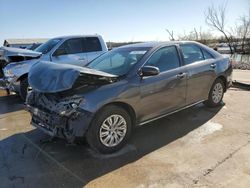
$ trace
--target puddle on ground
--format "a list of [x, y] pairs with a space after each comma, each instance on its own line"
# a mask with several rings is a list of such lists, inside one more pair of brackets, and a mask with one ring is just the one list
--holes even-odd
[[217, 131], [221, 130], [223, 127], [223, 125], [221, 124], [210, 121], [209, 121], [205, 123], [205, 124], [189, 133], [185, 139], [189, 140], [186, 142], [191, 144], [195, 143], [199, 143], [204, 140], [206, 136], [212, 134]]
[[93, 156], [93, 157], [102, 159], [116, 157], [121, 156], [127, 153], [132, 152], [136, 152], [137, 150], [135, 146], [133, 145], [127, 144], [129, 145], [126, 145], [118, 151], [114, 153], [110, 154], [104, 154], [98, 153], [94, 151], [91, 149], [89, 149], [90, 154]]

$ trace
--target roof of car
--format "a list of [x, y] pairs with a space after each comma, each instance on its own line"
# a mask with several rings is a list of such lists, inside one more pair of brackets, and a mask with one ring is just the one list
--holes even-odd
[[194, 41], [171, 41], [163, 42], [153, 41], [151, 42], [144, 42], [132, 44], [126, 45], [119, 47], [120, 48], [135, 48], [139, 47], [152, 48], [159, 46], [166, 45], [181, 44], [190, 43], [198, 43]]
[[53, 38], [54, 39], [64, 39], [73, 38], [77, 38], [80, 37], [78, 38], [83, 37], [100, 37], [100, 35], [96, 34], [91, 34], [87, 35], [73, 35], [61, 36]]
[[116, 49], [129, 48], [153, 48], [162, 47], [170, 45], [179, 44], [194, 44], [198, 45], [204, 49], [205, 49], [215, 57], [222, 57], [221, 54], [215, 51], [207, 46], [195, 41], [169, 41], [165, 42], [144, 42], [138, 43], [127, 45], [122, 46]]

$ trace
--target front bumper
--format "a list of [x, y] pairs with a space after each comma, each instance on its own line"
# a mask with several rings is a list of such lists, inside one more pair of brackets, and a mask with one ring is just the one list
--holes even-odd
[[30, 112], [32, 116], [31, 125], [41, 130], [47, 134], [53, 137], [58, 137], [66, 139], [69, 142], [74, 142], [75, 138], [78, 137], [83, 137], [90, 123], [93, 116], [92, 114], [86, 111], [68, 114], [67, 116], [58, 114], [59, 113], [54, 112], [50, 112], [43, 109], [42, 111], [40, 108], [33, 107], [27, 104], [25, 108], [26, 110]]
[[16, 92], [19, 92], [20, 88], [20, 83], [18, 80], [17, 82], [15, 78], [10, 78], [2, 77], [4, 78], [0, 78], [0, 89], [3, 90], [8, 90]]
[[61, 136], [58, 131], [60, 127], [63, 128], [65, 128], [66, 127], [67, 119], [59, 116], [60, 115], [55, 114], [51, 114], [47, 112], [41, 110], [37, 108], [33, 107], [29, 105], [26, 105], [25, 108], [28, 111], [32, 114], [32, 117], [31, 124], [36, 127], [42, 130], [51, 136]]
[[233, 69], [231, 65], [230, 66], [226, 72], [226, 82], [227, 86], [226, 84], [226, 89], [230, 88], [232, 85], [232, 81]]
[[0, 89], [4, 90], [8, 89], [7, 88], [8, 83], [7, 82], [4, 78], [0, 78]]

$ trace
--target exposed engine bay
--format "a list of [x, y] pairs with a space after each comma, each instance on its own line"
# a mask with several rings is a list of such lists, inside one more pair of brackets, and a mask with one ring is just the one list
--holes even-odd
[[70, 65], [60, 65], [49, 62], [37, 62], [31, 69], [29, 75], [29, 82], [33, 90], [29, 92], [26, 101], [26, 108], [32, 115], [32, 119], [31, 124], [41, 129], [51, 136], [61, 137], [66, 139], [69, 142], [73, 142], [76, 137], [82, 137], [88, 127], [93, 116], [93, 114], [83, 109], [84, 102], [84, 93], [97, 88], [102, 85], [109, 84], [117, 81], [118, 76], [91, 69]]

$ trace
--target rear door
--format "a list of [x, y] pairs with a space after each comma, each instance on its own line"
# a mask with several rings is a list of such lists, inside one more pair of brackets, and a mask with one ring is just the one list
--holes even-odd
[[216, 66], [215, 61], [212, 55], [206, 50], [195, 44], [182, 44], [184, 45], [180, 45], [183, 55], [185, 66], [187, 70], [188, 75], [187, 76], [187, 104], [190, 104], [201, 101], [206, 99], [211, 86], [215, 76], [216, 76], [216, 71], [215, 73]]
[[155, 66], [159, 68], [160, 74], [155, 76], [143, 77], [140, 84], [140, 94], [141, 98], [140, 103], [141, 111], [142, 113], [139, 118], [141, 122], [145, 121], [152, 118], [157, 117], [164, 114], [179, 108], [185, 106], [186, 98], [186, 72], [185, 67], [180, 67], [180, 57], [178, 52], [176, 46], [168, 46], [160, 49], [155, 52], [146, 63], [145, 65]]
[[86, 52], [87, 56], [87, 61], [89, 62], [91, 61], [103, 53], [102, 47], [100, 41], [98, 37], [85, 37], [84, 40], [84, 51]]
[[[73, 39], [68, 39], [61, 44], [58, 48], [52, 55], [52, 60], [53, 62], [71, 64], [81, 66], [83, 66], [88, 62], [86, 53], [84, 50], [84, 39], [82, 38], [71, 38]], [[59, 54], [61, 55], [56, 55]]]

